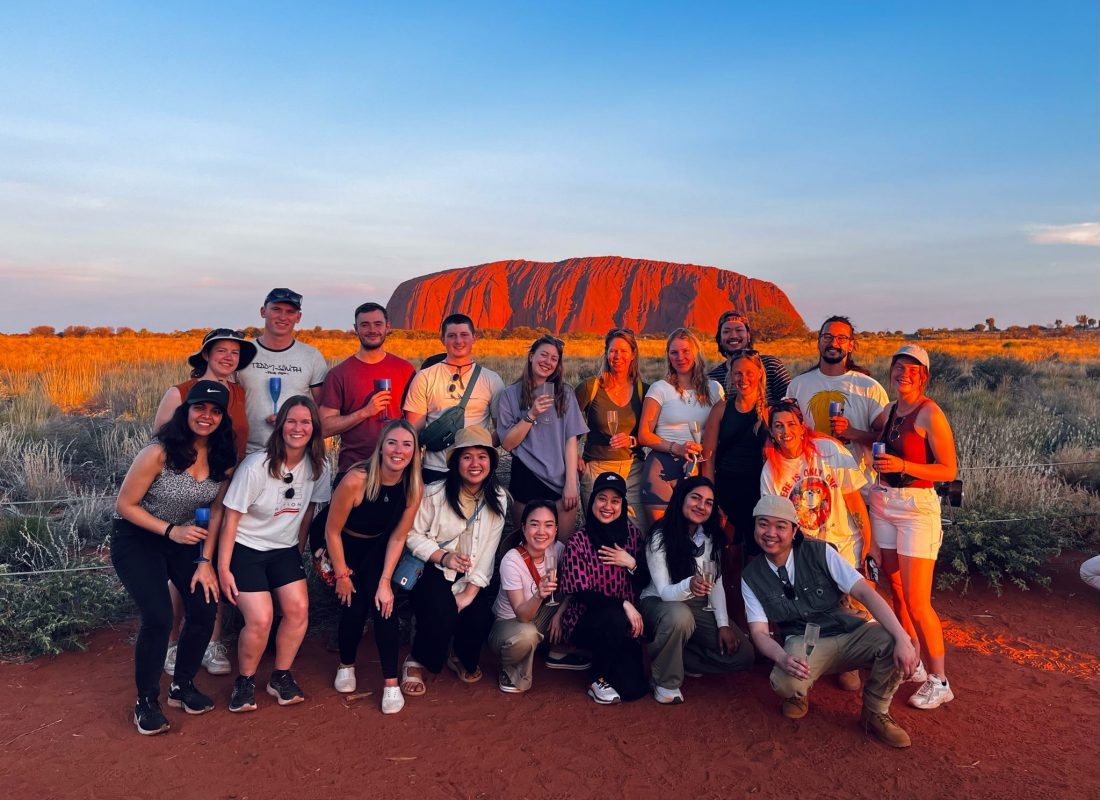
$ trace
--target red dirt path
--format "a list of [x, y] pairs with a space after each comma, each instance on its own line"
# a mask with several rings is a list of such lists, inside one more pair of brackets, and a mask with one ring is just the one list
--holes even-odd
[[[540, 670], [527, 696], [502, 695], [490, 679], [468, 688], [446, 673], [394, 718], [378, 713], [378, 664], [361, 665], [359, 682], [377, 693], [349, 708], [330, 686], [336, 659], [317, 637], [307, 640], [294, 673], [310, 697], [304, 704], [280, 709], [264, 694], [257, 713], [234, 715], [225, 710], [232, 678], [201, 675], [198, 683], [220, 703], [217, 711], [197, 718], [166, 708], [173, 729], [165, 736], [139, 737], [130, 723], [132, 627], [95, 634], [87, 651], [0, 668], [0, 782], [7, 798], [315, 798], [380, 796], [386, 798], [790, 797], [849, 798], [1052, 798], [1096, 796], [1099, 784], [1098, 731], [1098, 595], [1079, 582], [1071, 559], [1058, 564], [1053, 591], [940, 593], [935, 600], [947, 627], [949, 669], [958, 699], [935, 712], [918, 712], [903, 703], [916, 685], [903, 686], [893, 712], [914, 738], [913, 748], [896, 752], [867, 739], [857, 725], [858, 700], [826, 679], [813, 690], [810, 715], [797, 723], [781, 717], [763, 665], [746, 675], [688, 679], [684, 706], [660, 707], [647, 698], [617, 707], [597, 707], [583, 694], [581, 675]], [[369, 638], [361, 653], [374, 656]]]

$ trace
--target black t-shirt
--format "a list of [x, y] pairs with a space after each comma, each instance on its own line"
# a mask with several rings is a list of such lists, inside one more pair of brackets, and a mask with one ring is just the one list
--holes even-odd
[[748, 412], [739, 412], [734, 401], [730, 400], [726, 405], [720, 424], [715, 466], [716, 474], [735, 475], [754, 474], [758, 481], [763, 465], [762, 447], [768, 436], [767, 426], [761, 424], [754, 432], [759, 418], [755, 407]]

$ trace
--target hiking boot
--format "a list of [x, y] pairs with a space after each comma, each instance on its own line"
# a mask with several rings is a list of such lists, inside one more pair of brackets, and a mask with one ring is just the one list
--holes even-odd
[[498, 688], [505, 693], [522, 693], [523, 690], [514, 685], [507, 673], [503, 669], [499, 671], [498, 680]]
[[670, 689], [655, 685], [653, 688], [653, 696], [656, 702], [667, 705], [682, 704], [684, 699], [680, 688]]
[[231, 664], [228, 658], [226, 646], [220, 641], [210, 641], [207, 646], [201, 664], [211, 675], [225, 675], [230, 673], [231, 669]]
[[886, 713], [875, 713], [864, 706], [861, 717], [861, 722], [865, 731], [887, 745], [897, 748], [905, 748], [911, 746], [911, 739], [905, 730]]
[[837, 674], [837, 681], [840, 688], [845, 691], [856, 692], [862, 687], [858, 670], [851, 670]]
[[257, 707], [255, 700], [255, 678], [239, 675], [234, 681], [234, 686], [228, 708], [233, 713], [255, 711]]
[[189, 681], [181, 685], [174, 682], [170, 685], [167, 702], [170, 707], [181, 708], [188, 714], [197, 715], [205, 713], [215, 708], [213, 700], [197, 689], [193, 682]]
[[591, 660], [582, 656], [575, 652], [570, 652], [560, 655], [549, 653], [545, 661], [545, 666], [550, 669], [577, 671], [588, 670], [591, 666]]
[[591, 683], [587, 693], [596, 703], [604, 705], [617, 704], [621, 702], [621, 698], [617, 691], [603, 678], [599, 678]]
[[164, 662], [164, 671], [169, 677], [174, 677], [174, 673], [176, 664], [178, 647], [178, 641], [169, 643]]
[[157, 697], [143, 698], [139, 697], [134, 708], [134, 723], [139, 733], [148, 736], [160, 734], [169, 730], [170, 724], [162, 712]]
[[294, 679], [289, 670], [277, 670], [272, 672], [266, 690], [268, 694], [276, 698], [279, 705], [284, 706], [299, 703], [305, 700], [304, 694]]
[[802, 719], [808, 712], [808, 698], [796, 695], [784, 699], [782, 705], [782, 712], [785, 717], [789, 719]]
[[909, 705], [919, 709], [926, 710], [934, 709], [954, 699], [954, 695], [947, 680], [930, 673], [925, 683], [908, 699]]

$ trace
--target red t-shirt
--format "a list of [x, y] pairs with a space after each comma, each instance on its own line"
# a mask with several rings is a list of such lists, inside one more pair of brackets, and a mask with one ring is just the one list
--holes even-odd
[[[411, 363], [388, 352], [379, 363], [366, 364], [353, 355], [330, 370], [325, 378], [319, 405], [338, 411], [340, 415], [346, 415], [365, 406], [375, 390], [374, 383], [375, 379], [388, 378], [393, 382], [388, 418], [395, 419], [402, 417], [402, 405], [406, 389], [415, 371]], [[341, 434], [341, 447], [337, 471], [344, 472], [353, 464], [371, 455], [385, 422], [377, 415], [369, 418]]]

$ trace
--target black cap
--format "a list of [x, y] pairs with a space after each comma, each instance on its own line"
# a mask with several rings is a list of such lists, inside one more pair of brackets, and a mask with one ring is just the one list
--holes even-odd
[[593, 496], [603, 490], [608, 489], [615, 491], [624, 499], [626, 498], [626, 482], [620, 475], [614, 472], [605, 472], [598, 475], [594, 482], [591, 494]]
[[219, 381], [201, 380], [196, 382], [189, 391], [185, 400], [186, 405], [191, 405], [201, 402], [210, 402], [219, 406], [223, 412], [228, 412], [229, 396], [229, 389]]
[[264, 302], [264, 305], [281, 302], [291, 304], [301, 311], [302, 303], [302, 296], [288, 288], [274, 288], [268, 294]]

